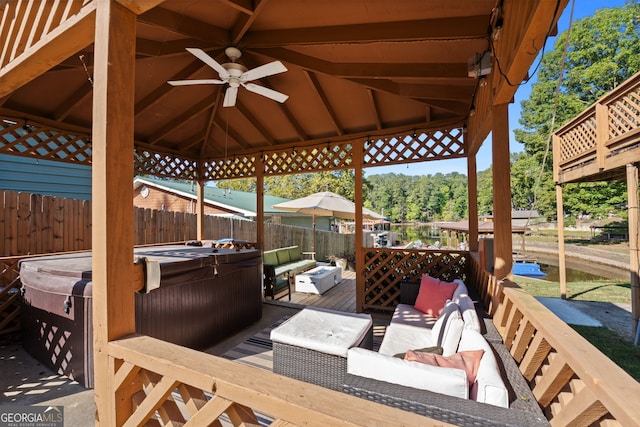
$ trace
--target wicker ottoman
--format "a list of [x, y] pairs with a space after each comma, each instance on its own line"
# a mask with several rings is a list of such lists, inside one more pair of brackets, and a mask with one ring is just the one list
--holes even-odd
[[341, 391], [347, 371], [347, 355], [348, 349], [356, 346], [371, 349], [373, 345], [373, 323], [370, 315], [341, 312], [313, 307], [307, 307], [270, 332], [273, 345], [273, 372], [293, 378]]

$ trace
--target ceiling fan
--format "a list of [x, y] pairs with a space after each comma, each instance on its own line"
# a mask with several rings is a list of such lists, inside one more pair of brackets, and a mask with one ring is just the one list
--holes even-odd
[[226, 47], [225, 52], [232, 62], [221, 64], [199, 48], [189, 48], [185, 49], [215, 70], [219, 75], [220, 79], [202, 79], [186, 80], [168, 81], [168, 83], [174, 86], [212, 84], [228, 84], [225, 94], [223, 103], [223, 107], [230, 107], [235, 105], [239, 86], [242, 86], [250, 91], [282, 103], [288, 99], [288, 95], [276, 91], [269, 88], [252, 83], [250, 82], [258, 79], [288, 71], [286, 67], [279, 61], [274, 61], [250, 70], [235, 61], [242, 56], [240, 50], [234, 47]]

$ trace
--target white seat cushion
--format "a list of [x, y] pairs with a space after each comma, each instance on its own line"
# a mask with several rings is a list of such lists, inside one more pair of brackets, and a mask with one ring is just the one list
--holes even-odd
[[398, 304], [394, 312], [391, 323], [396, 323], [422, 327], [431, 329], [437, 319], [417, 309], [413, 305], [403, 304]]
[[468, 398], [468, 384], [466, 373], [460, 369], [438, 367], [410, 361], [406, 361], [402, 359], [377, 353], [373, 351], [360, 348], [353, 348], [348, 351], [347, 364], [347, 372], [350, 374], [429, 391], [436, 392], [466, 399]]
[[328, 354], [345, 357], [349, 348], [359, 345], [365, 337], [368, 331], [372, 326], [372, 319], [370, 315], [341, 312], [313, 307], [307, 307], [271, 331], [270, 337], [274, 342], [306, 348]]
[[384, 337], [378, 352], [384, 355], [393, 356], [397, 354], [404, 353], [410, 349], [414, 350], [424, 348], [431, 347], [436, 345], [436, 340], [430, 330], [425, 328], [396, 323], [392, 323], [386, 329]]

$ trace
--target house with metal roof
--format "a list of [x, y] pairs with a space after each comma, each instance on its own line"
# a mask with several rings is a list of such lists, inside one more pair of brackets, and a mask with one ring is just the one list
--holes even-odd
[[[143, 208], [191, 213], [196, 213], [197, 191], [196, 184], [178, 181], [157, 179], [145, 177], [135, 177], [134, 182], [134, 206]], [[257, 215], [256, 210], [256, 193], [219, 188], [214, 186], [204, 186], [204, 209], [206, 215], [233, 216], [254, 220]], [[311, 216], [273, 208], [273, 205], [291, 200], [266, 194], [264, 194], [264, 209], [265, 221], [309, 228], [313, 226]], [[316, 228], [320, 230], [331, 230], [331, 217], [317, 217], [316, 222]]]

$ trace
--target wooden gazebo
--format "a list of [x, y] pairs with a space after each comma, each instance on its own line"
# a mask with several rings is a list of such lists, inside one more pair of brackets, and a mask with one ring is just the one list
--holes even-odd
[[[202, 214], [202, 187], [206, 181], [236, 178], [256, 178], [258, 206], [262, 206], [264, 176], [350, 168], [355, 169], [357, 210], [362, 209], [362, 169], [368, 167], [466, 157], [468, 161], [471, 251], [433, 254], [418, 251], [364, 250], [361, 236], [356, 239], [357, 309], [389, 310], [397, 301], [399, 279], [379, 264], [393, 263], [393, 270], [440, 261], [465, 273], [476, 285], [495, 322], [544, 410], [557, 423], [635, 423], [631, 402], [637, 403], [639, 392], [622, 371], [602, 356], [578, 357], [593, 348], [508, 280], [512, 262], [508, 106], [562, 12], [568, 0], [322, 1], [274, 0], [70, 0], [46, 1], [0, 0], [0, 153], [91, 165], [93, 174], [92, 247], [95, 390], [98, 422], [103, 425], [138, 425], [152, 417], [207, 426], [225, 412], [235, 425], [255, 422], [254, 410], [272, 413], [277, 424], [368, 425], [403, 422], [409, 425], [437, 423], [419, 416], [256, 370], [145, 336], [135, 335], [133, 266], [132, 177], [136, 173], [197, 181]], [[282, 104], [240, 86], [235, 107], [222, 107], [227, 85], [171, 86], [166, 81], [189, 79], [219, 79], [218, 72], [184, 49], [197, 48], [220, 63], [228, 62], [224, 50], [232, 45], [242, 52], [237, 62], [250, 69], [278, 60], [289, 70], [252, 82], [290, 97]], [[494, 276], [478, 268], [476, 153], [490, 132], [492, 136], [494, 205]], [[190, 414], [176, 414], [172, 392], [180, 394]], [[263, 212], [258, 211], [256, 243], [262, 245]], [[602, 378], [615, 379], [615, 387], [603, 387]]]

